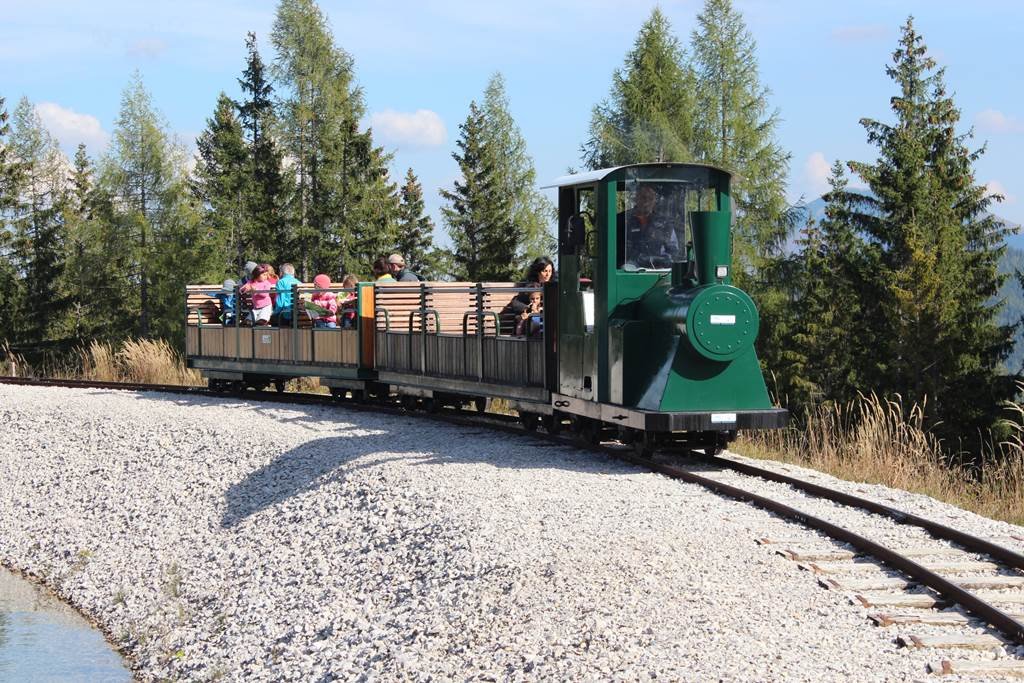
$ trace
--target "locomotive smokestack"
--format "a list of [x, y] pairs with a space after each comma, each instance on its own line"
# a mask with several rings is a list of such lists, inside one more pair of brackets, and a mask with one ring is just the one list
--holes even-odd
[[719, 284], [731, 284], [731, 272], [730, 213], [726, 211], [694, 211], [690, 214], [699, 285]]

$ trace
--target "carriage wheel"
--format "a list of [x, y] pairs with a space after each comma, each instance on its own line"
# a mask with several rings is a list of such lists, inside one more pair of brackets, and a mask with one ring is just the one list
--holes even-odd
[[524, 411], [519, 411], [519, 418], [525, 430], [529, 432], [535, 432], [538, 426], [540, 417], [537, 413], [535, 413]]

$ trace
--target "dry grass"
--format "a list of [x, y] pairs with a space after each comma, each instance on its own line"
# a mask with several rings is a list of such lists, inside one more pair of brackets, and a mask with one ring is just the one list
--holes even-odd
[[1013, 435], [1009, 441], [992, 445], [982, 458], [980, 467], [971, 468], [949, 462], [940, 442], [924, 428], [924, 408], [916, 405], [906, 411], [899, 401], [885, 401], [869, 395], [848, 406], [822, 407], [808, 415], [802, 427], [745, 434], [735, 445], [735, 450], [744, 455], [805, 465], [847, 480], [881, 484], [928, 495], [982, 515], [1024, 525], [1024, 408], [1013, 406], [1016, 418], [1007, 424]]
[[88, 348], [80, 351], [80, 366], [77, 377], [99, 381], [200, 386], [205, 382], [197, 371], [187, 368], [181, 356], [164, 340], [126, 340], [117, 351], [109, 344], [93, 341]]

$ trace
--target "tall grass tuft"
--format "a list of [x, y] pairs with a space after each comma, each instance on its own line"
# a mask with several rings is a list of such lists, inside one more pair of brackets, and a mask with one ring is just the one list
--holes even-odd
[[787, 429], [744, 434], [736, 443], [735, 451], [745, 455], [805, 465], [847, 480], [881, 484], [928, 495], [983, 515], [1019, 524], [1024, 523], [1024, 408], [1013, 406], [1015, 418], [1008, 425], [1013, 436], [1009, 442], [993, 444], [975, 461], [967, 464], [950, 459], [941, 443], [925, 426], [925, 405], [914, 405], [907, 409], [900, 400], [885, 400], [873, 395], [863, 396], [846, 406], [823, 405], [805, 414], [802, 424]]
[[13, 351], [5, 341], [0, 347], [0, 374], [12, 377], [20, 377], [25, 378], [34, 376], [34, 369], [26, 360], [23, 356]]
[[80, 373], [82, 378], [101, 381], [199, 386], [205, 383], [197, 371], [187, 368], [181, 356], [164, 340], [128, 339], [116, 351], [110, 344], [93, 341], [88, 348], [81, 351]]

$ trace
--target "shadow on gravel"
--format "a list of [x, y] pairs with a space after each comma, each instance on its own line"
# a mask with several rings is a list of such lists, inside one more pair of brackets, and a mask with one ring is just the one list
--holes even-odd
[[257, 403], [238, 399], [164, 394], [146, 394], [147, 399], [171, 402], [178, 405], [201, 407], [234, 403], [238, 408], [287, 424], [309, 423], [311, 429], [322, 431], [324, 422], [336, 417], [336, 426], [343, 431], [327, 437], [313, 438], [279, 454], [269, 463], [249, 473], [225, 491], [225, 506], [221, 521], [222, 528], [232, 528], [251, 515], [335, 481], [343, 481], [347, 475], [361, 469], [377, 467], [385, 462], [404, 462], [416, 466], [422, 465], [483, 463], [497, 468], [566, 470], [602, 474], [630, 474], [639, 471], [634, 466], [576, 449], [570, 444], [555, 444], [538, 440], [525, 433], [516, 435], [475, 427], [457, 427], [414, 415], [392, 415], [348, 409], [342, 404], [336, 407]]
[[347, 471], [346, 464], [355, 459], [386, 449], [388, 440], [387, 433], [368, 436], [332, 437], [311, 440], [279, 455], [266, 465], [248, 474], [239, 482], [230, 486], [225, 493], [225, 509], [220, 523], [223, 528], [233, 527], [251, 515], [272, 507], [292, 497], [313, 490], [333, 481], [343, 480]]

